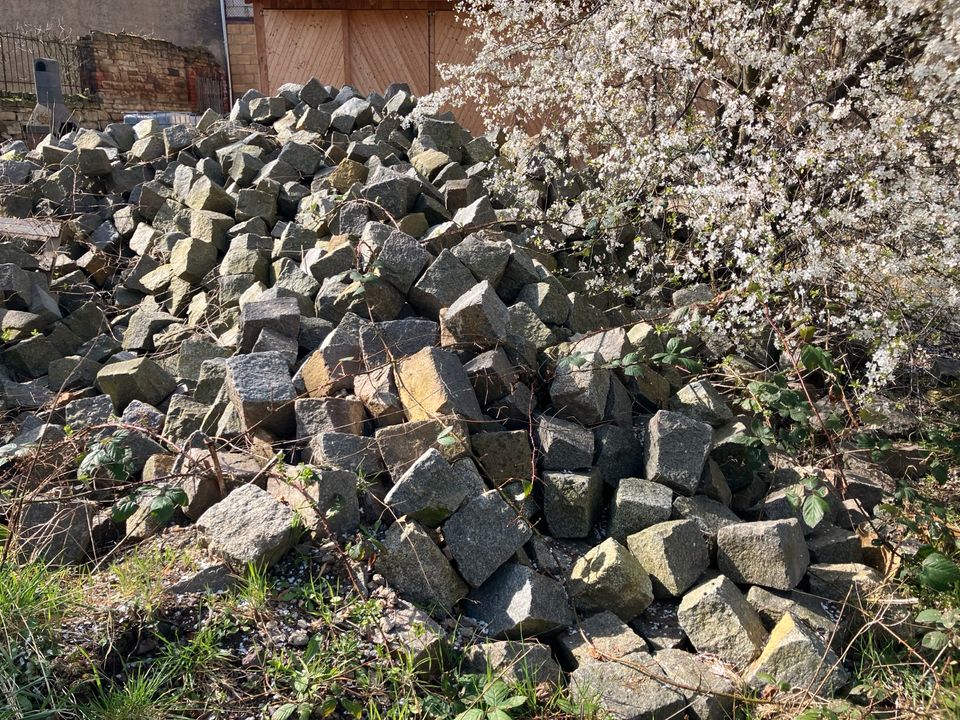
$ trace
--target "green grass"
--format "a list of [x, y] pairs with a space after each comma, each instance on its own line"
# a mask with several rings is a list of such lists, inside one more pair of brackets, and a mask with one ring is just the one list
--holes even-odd
[[66, 573], [49, 570], [39, 563], [20, 567], [0, 566], [0, 717], [12, 720], [39, 720], [56, 717], [69, 710], [70, 700], [60, 691], [52, 664], [57, 654], [56, 631], [61, 617], [69, 611], [75, 599]]
[[171, 678], [162, 667], [155, 667], [148, 671], [135, 671], [120, 683], [106, 684], [97, 679], [92, 698], [81, 706], [81, 716], [90, 720], [164, 720], [178, 717], [174, 711], [178, 698], [177, 692], [169, 687]]
[[163, 595], [165, 573], [178, 564], [191, 569], [192, 563], [186, 553], [151, 545], [136, 550], [110, 566], [109, 570], [116, 578], [117, 589], [124, 598], [135, 601], [138, 606], [149, 612], [157, 607]]

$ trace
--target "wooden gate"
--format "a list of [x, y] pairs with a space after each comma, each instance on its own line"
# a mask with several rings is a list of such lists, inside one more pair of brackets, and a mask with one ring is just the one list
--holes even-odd
[[[393, 82], [405, 82], [416, 95], [425, 95], [439, 86], [438, 64], [469, 62], [471, 54], [465, 43], [466, 33], [457, 23], [451, 10], [421, 9], [398, 10], [386, 9], [287, 9], [262, 6], [255, 2], [254, 17], [257, 35], [261, 91], [269, 94], [286, 82], [302, 83], [314, 77], [327, 84], [338, 86], [350, 84], [362, 92], [381, 92]], [[457, 114], [459, 123], [476, 132], [483, 130], [479, 114], [473, 109], [452, 108]]]

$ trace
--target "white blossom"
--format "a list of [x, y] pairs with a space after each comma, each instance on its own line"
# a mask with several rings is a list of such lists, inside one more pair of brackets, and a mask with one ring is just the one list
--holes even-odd
[[[575, 198], [580, 218], [610, 218], [600, 227], [604, 250], [584, 253], [583, 266], [603, 282], [627, 286], [665, 266], [684, 281], [708, 281], [730, 290], [720, 325], [746, 332], [757, 329], [764, 304], [776, 306], [780, 317], [810, 317], [871, 346], [866, 377], [874, 387], [889, 380], [899, 365], [936, 332], [960, 333], [960, 177], [960, 9], [948, 0], [878, 0], [862, 3], [804, 0], [758, 3], [741, 0], [460, 0], [461, 13], [477, 53], [471, 65], [441, 68], [449, 85], [421, 102], [420, 113], [469, 102], [480, 108], [489, 126], [543, 124], [537, 137], [512, 132], [492, 188], [525, 205], [525, 217], [558, 223], [569, 240], [581, 238], [569, 216], [574, 198], [545, 198], [544, 192], [519, 192], [538, 170], [541, 190], [578, 167], [598, 183]], [[651, 219], [663, 232], [642, 232], [636, 242], [612, 252], [623, 223], [642, 229]], [[554, 236], [548, 249], [560, 249]]]

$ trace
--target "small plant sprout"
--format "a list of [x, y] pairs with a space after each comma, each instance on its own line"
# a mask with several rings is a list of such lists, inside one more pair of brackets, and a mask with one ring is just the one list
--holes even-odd
[[641, 357], [639, 353], [635, 352], [627, 353], [623, 358], [615, 358], [610, 363], [612, 367], [622, 369], [624, 374], [630, 377], [638, 377], [643, 375], [643, 367], [641, 363]]
[[511, 720], [513, 716], [510, 711], [517, 709], [526, 703], [527, 699], [524, 695], [514, 694], [509, 685], [502, 680], [496, 679], [490, 683], [475, 690], [467, 682], [467, 689], [463, 702], [468, 708], [456, 716], [456, 720]]
[[829, 508], [827, 498], [829, 494], [829, 489], [823, 480], [815, 476], [806, 476], [799, 485], [786, 492], [786, 499], [794, 509], [800, 511], [802, 517], [807, 526], [814, 529], [820, 524]]
[[691, 373], [698, 372], [702, 369], [701, 363], [690, 356], [693, 351], [692, 346], [681, 347], [681, 339], [678, 337], [673, 337], [667, 341], [664, 352], [654, 354], [651, 358], [654, 362], [658, 362], [662, 365], [675, 366]]

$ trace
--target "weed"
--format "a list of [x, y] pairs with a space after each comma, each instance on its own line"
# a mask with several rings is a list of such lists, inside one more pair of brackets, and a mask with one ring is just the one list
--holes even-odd
[[665, 346], [665, 351], [661, 353], [657, 353], [652, 356], [651, 360], [665, 366], [673, 366], [684, 370], [691, 373], [698, 372], [702, 369], [701, 363], [692, 357], [693, 348], [688, 346], [682, 347], [680, 337], [673, 337], [668, 340]]
[[255, 612], [263, 610], [267, 605], [272, 593], [272, 585], [266, 570], [254, 564], [249, 564], [246, 569], [243, 580], [238, 589], [237, 599], [244, 603], [249, 609]]
[[172, 690], [166, 687], [169, 677], [158, 669], [149, 671], [135, 671], [119, 683], [110, 684], [103, 681], [99, 674], [96, 676], [94, 697], [81, 708], [82, 717], [92, 720], [168, 720], [176, 717], [174, 712], [177, 696]]
[[185, 554], [169, 549], [162, 549], [156, 546], [150, 546], [146, 548], [139, 548], [111, 566], [110, 570], [116, 578], [117, 588], [122, 597], [133, 600], [148, 613], [156, 608], [163, 594], [165, 574], [177, 564], [189, 561]]

